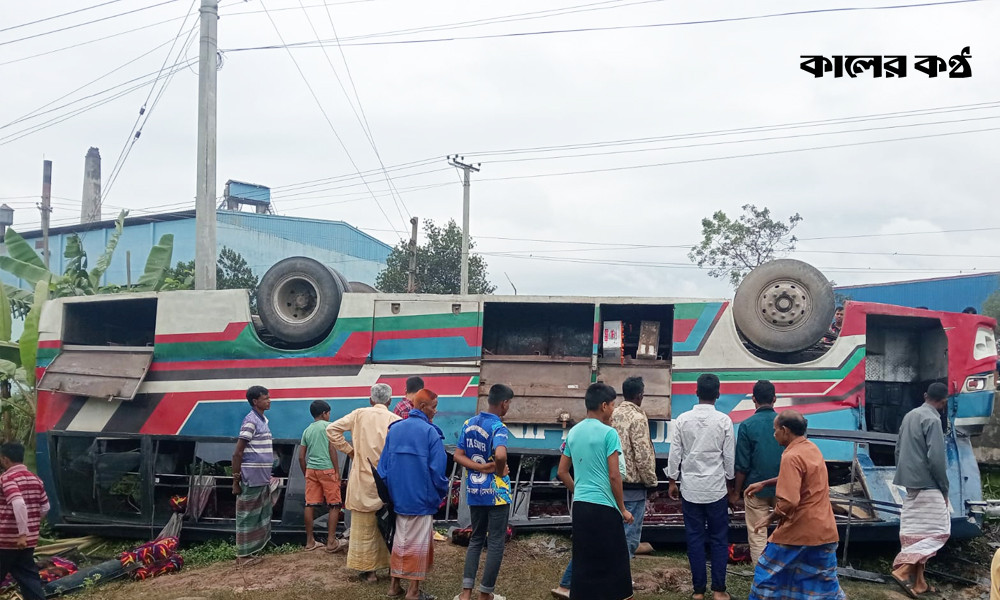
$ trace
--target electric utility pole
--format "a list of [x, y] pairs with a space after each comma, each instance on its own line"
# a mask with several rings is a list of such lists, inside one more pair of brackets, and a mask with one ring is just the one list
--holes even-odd
[[407, 293], [415, 293], [416, 289], [416, 269], [417, 247], [418, 221], [418, 217], [411, 217], [410, 221], [411, 225], [411, 236], [408, 249], [410, 253], [408, 274]]
[[41, 199], [41, 203], [38, 207], [41, 214], [41, 224], [43, 243], [43, 256], [45, 265], [48, 270], [50, 263], [49, 240], [50, 217], [51, 210], [51, 192], [52, 164], [52, 160], [43, 160], [43, 182]]
[[470, 184], [470, 172], [480, 172], [481, 162], [474, 165], [464, 163], [464, 157], [456, 155], [448, 157], [450, 165], [464, 170], [463, 192], [463, 230], [461, 253], [461, 276], [460, 293], [464, 295], [468, 294], [469, 241]]
[[202, 0], [200, 11], [200, 45], [197, 156], [195, 289], [212, 290], [216, 288], [216, 161], [217, 87], [217, 42], [218, 6], [217, 0]]

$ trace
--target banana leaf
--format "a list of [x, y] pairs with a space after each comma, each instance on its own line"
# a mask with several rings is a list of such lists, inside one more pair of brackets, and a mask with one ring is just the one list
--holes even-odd
[[19, 260], [10, 256], [0, 256], [0, 269], [1, 269], [28, 283], [33, 286], [43, 279], [47, 283], [52, 277], [52, 273], [43, 266], [38, 266], [32, 263]]
[[25, 262], [40, 268], [45, 269], [45, 265], [44, 261], [34, 250], [29, 243], [12, 228], [7, 228], [4, 238], [4, 242], [8, 251], [8, 256], [18, 261]]
[[123, 231], [124, 221], [129, 211], [123, 209], [116, 220], [115, 225], [115, 229], [107, 243], [104, 251], [98, 260], [96, 265], [90, 272], [89, 276], [92, 288], [96, 291], [100, 286], [100, 281], [104, 274], [110, 266], [113, 256], [115, 250]]
[[12, 311], [10, 303], [7, 298], [4, 288], [4, 286], [0, 286], [0, 341], [10, 341], [12, 333]]
[[21, 358], [20, 357], [20, 349], [18, 344], [10, 341], [0, 341], [0, 361], [10, 361], [16, 365], [20, 365]]
[[[90, 278], [87, 272], [87, 255], [83, 248], [81, 240], [77, 234], [72, 234], [66, 238], [66, 248], [63, 255], [67, 260], [67, 265], [64, 271], [63, 282], [57, 282], [57, 296], [76, 295], [88, 295], [93, 294], [94, 290], [86, 291], [90, 287]], [[68, 289], [68, 294], [60, 287]]]
[[39, 327], [40, 315], [43, 305], [48, 298], [48, 283], [44, 281], [39, 281], [35, 288], [34, 304], [25, 319], [23, 332], [19, 342], [21, 363], [25, 371], [26, 381], [30, 387], [35, 387], [35, 370], [37, 362], [37, 349], [39, 338]]
[[12, 312], [19, 318], [24, 318], [29, 310], [33, 302], [33, 293], [16, 287], [10, 286], [6, 284], [2, 284], [5, 296], [9, 299]]
[[152, 247], [146, 262], [144, 272], [133, 289], [136, 291], [158, 291], [163, 284], [167, 271], [170, 267], [172, 257], [173, 239], [173, 234], [165, 234], [161, 238], [159, 243]]

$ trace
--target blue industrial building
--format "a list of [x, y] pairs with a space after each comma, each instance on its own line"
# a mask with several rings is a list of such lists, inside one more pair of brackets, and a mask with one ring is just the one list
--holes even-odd
[[[217, 210], [217, 248], [229, 247], [243, 256], [258, 277], [279, 260], [292, 256], [308, 256], [336, 269], [350, 281], [357, 281], [373, 285], [391, 250], [390, 246], [344, 222], [225, 210]], [[150, 249], [165, 233], [174, 235], [172, 264], [193, 260], [195, 252], [195, 210], [128, 217], [111, 263], [101, 284], [125, 284], [127, 280], [127, 256], [130, 264], [132, 283], [140, 277]], [[73, 234], [79, 234], [91, 265], [101, 255], [115, 227], [114, 219], [90, 223], [51, 228], [49, 237], [50, 255], [50, 270], [56, 273], [64, 272], [66, 260], [63, 255], [67, 240]], [[18, 232], [41, 253], [42, 245], [41, 231]], [[1, 272], [0, 279], [9, 284], [24, 287], [10, 274]]]
[[849, 300], [890, 304], [913, 307], [923, 307], [933, 310], [961, 312], [969, 306], [981, 313], [983, 301], [991, 294], [1000, 288], [1000, 272], [981, 273], [897, 282], [834, 287], [838, 302]]

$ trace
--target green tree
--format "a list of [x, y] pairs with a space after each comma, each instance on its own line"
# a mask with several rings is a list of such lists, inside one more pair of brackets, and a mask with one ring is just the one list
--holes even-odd
[[987, 297], [982, 306], [981, 314], [988, 316], [997, 320], [999, 325], [996, 328], [996, 332], [1000, 335], [1000, 290], [996, 290]]
[[260, 279], [255, 275], [244, 257], [234, 250], [224, 246], [220, 251], [217, 262], [217, 289], [245, 289], [250, 290], [250, 311], [256, 311], [256, 291]]
[[[461, 250], [462, 232], [453, 219], [444, 227], [439, 227], [430, 220], [426, 220], [423, 227], [426, 243], [417, 246], [416, 291], [420, 293], [443, 294], [456, 294], [460, 292], [461, 278]], [[405, 293], [407, 289], [410, 252], [407, 242], [401, 242], [390, 252], [385, 268], [377, 275], [375, 287], [384, 292]], [[470, 237], [469, 276], [469, 294], [491, 294], [497, 288], [487, 280], [487, 265], [481, 255], [471, 253], [475, 245]]]
[[[259, 284], [259, 279], [253, 272], [246, 260], [239, 252], [225, 246], [221, 250], [218, 257], [216, 274], [217, 280], [216, 289], [246, 289], [251, 291], [250, 298], [250, 307], [252, 311], [256, 311], [256, 294], [253, 293]], [[195, 264], [193, 260], [186, 262], [178, 262], [175, 267], [168, 269], [163, 290], [173, 290], [194, 289], [194, 278]]]
[[735, 289], [749, 272], [758, 266], [794, 250], [797, 239], [791, 232], [803, 218], [797, 213], [788, 218], [787, 222], [772, 219], [769, 208], [758, 209], [755, 205], [747, 204], [742, 206], [744, 213], [735, 220], [731, 219], [722, 211], [715, 212], [712, 217], [702, 219], [703, 240], [699, 245], [692, 247], [688, 255], [689, 259], [700, 267], [708, 266], [710, 276], [718, 278], [727, 278]]

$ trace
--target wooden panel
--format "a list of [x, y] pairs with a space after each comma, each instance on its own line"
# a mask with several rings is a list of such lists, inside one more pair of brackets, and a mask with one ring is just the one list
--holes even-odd
[[38, 384], [39, 389], [81, 396], [132, 400], [147, 373], [152, 359], [153, 348], [127, 348], [81, 347], [77, 346], [72, 349], [65, 349], [50, 363]]
[[511, 387], [516, 395], [504, 420], [509, 423], [559, 424], [561, 415], [566, 414], [576, 422], [586, 417], [586, 410], [583, 399], [591, 378], [591, 368], [589, 362], [560, 362], [542, 359], [537, 362], [527, 362], [523, 356], [511, 361], [484, 359], [481, 367], [478, 410], [486, 410], [489, 388], [496, 383], [502, 383]]
[[597, 380], [612, 386], [621, 395], [622, 384], [626, 378], [634, 376], [642, 376], [645, 386], [644, 398], [642, 404], [642, 408], [650, 419], [661, 420], [669, 420], [671, 412], [670, 402], [671, 392], [671, 376], [670, 363], [665, 361], [634, 361], [628, 361], [625, 365], [615, 364], [599, 364]]

